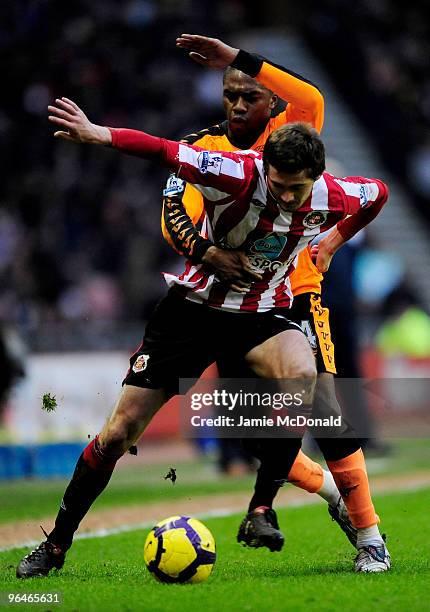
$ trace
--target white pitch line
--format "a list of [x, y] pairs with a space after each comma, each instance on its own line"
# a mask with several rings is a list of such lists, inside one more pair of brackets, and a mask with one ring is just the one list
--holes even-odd
[[[137, 530], [150, 528], [154, 526], [154, 521], [146, 521], [146, 522], [121, 525], [121, 526], [113, 528], [105, 528], [78, 534], [74, 537], [74, 541], [84, 539], [100, 538], [133, 531]], [[231, 516], [241, 511], [236, 508], [219, 508], [204, 513], [200, 513], [193, 515], [196, 518], [203, 519]], [[41, 540], [33, 540], [5, 547], [0, 547], [0, 553], [25, 547], [33, 547], [39, 544]]]
[[[74, 540], [100, 538], [133, 531], [150, 528], [154, 525], [154, 521], [145, 521], [147, 522], [118, 526], [120, 527], [100, 529], [75, 535]], [[225, 517], [240, 513], [237, 508], [218, 508], [201, 513], [194, 514], [194, 518], [203, 519]], [[316, 496], [305, 500], [293, 500], [279, 506], [277, 508], [296, 508], [314, 504], [323, 503], [323, 501], [320, 497]], [[429, 488], [428, 481], [423, 483], [406, 485], [401, 489], [376, 493], [379, 496], [386, 496], [394, 493], [411, 492]], [[22, 548], [31, 548], [39, 544], [41, 540], [34, 540], [16, 544], [6, 547], [0, 547], [0, 553]]]

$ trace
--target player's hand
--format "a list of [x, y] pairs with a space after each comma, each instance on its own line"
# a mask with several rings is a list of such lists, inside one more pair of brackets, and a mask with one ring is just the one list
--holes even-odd
[[217, 39], [207, 37], [198, 35], [187, 34], [183, 34], [176, 39], [176, 46], [185, 49], [189, 51], [189, 56], [198, 63], [209, 68], [220, 69], [224, 69], [232, 63], [238, 54], [239, 50], [228, 45]]
[[335, 226], [325, 237], [321, 239], [319, 243], [311, 247], [311, 257], [320, 273], [325, 273], [329, 268], [332, 259], [337, 250], [346, 242]]
[[315, 244], [310, 247], [310, 254], [312, 262], [316, 265], [317, 258], [319, 250], [319, 244]]
[[319, 273], [323, 273], [327, 271], [330, 265], [333, 254], [323, 248], [320, 248], [320, 244], [316, 244], [311, 247], [311, 258], [316, 267]]
[[48, 106], [49, 114], [48, 120], [64, 129], [55, 132], [54, 137], [79, 143], [87, 143], [109, 145], [112, 140], [110, 130], [106, 127], [96, 125], [90, 122], [83, 111], [72, 101], [67, 98], [64, 97], [55, 99], [55, 106]]
[[229, 250], [221, 249], [215, 246], [211, 246], [206, 252], [203, 258], [203, 263], [211, 268], [216, 274], [217, 278], [223, 282], [228, 284], [232, 290], [242, 293], [246, 293], [249, 289], [252, 281], [262, 280], [262, 276], [252, 270], [249, 260], [245, 253], [241, 251]]

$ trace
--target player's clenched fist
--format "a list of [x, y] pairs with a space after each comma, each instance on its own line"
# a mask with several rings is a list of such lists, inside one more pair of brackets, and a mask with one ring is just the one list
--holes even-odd
[[91, 123], [83, 111], [79, 108], [77, 104], [67, 98], [63, 97], [55, 99], [55, 106], [48, 106], [48, 110], [50, 114], [48, 118], [51, 122], [62, 128], [54, 133], [54, 137], [60, 138], [79, 143], [87, 143], [109, 145], [112, 141], [110, 130], [106, 127], [96, 125]]
[[220, 69], [224, 69], [232, 63], [238, 54], [239, 50], [228, 45], [217, 39], [207, 37], [198, 35], [187, 34], [183, 34], [176, 39], [176, 46], [188, 50], [191, 58], [197, 62], [207, 67]]

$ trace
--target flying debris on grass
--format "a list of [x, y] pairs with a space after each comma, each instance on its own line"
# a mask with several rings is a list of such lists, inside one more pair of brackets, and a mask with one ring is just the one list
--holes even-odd
[[172, 481], [172, 484], [176, 484], [175, 483], [177, 479], [176, 470], [175, 468], [170, 468], [168, 473], [164, 476], [164, 480], [169, 479]]
[[57, 407], [57, 403], [56, 396], [49, 393], [45, 393], [42, 397], [42, 409], [48, 412], [55, 411]]

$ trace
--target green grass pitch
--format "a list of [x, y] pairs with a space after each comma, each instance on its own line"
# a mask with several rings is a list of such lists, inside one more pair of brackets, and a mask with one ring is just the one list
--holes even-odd
[[[216, 493], [225, 493], [241, 491], [251, 492], [255, 481], [254, 475], [244, 476], [220, 480], [213, 467], [213, 458], [198, 457], [198, 470], [195, 460], [174, 465], [178, 468], [178, 482], [173, 486], [162, 478], [169, 471], [170, 463], [131, 467], [115, 471], [107, 489], [92, 507], [99, 509], [142, 504], [147, 500], [151, 502], [161, 501], [171, 503], [173, 508], [176, 499]], [[69, 479], [65, 479], [0, 482], [0, 525], [12, 521], [29, 518], [40, 519], [45, 516], [55, 514]], [[411, 444], [411, 440], [391, 440], [392, 450], [388, 457], [375, 465], [368, 458], [368, 469], [371, 477], [398, 474], [409, 474], [413, 472], [428, 470], [430, 465], [430, 439], [416, 439]], [[316, 460], [322, 462], [322, 458], [317, 456]]]
[[19, 581], [14, 577], [15, 565], [25, 550], [16, 550], [0, 553], [0, 592], [39, 592], [60, 591], [64, 602], [57, 606], [15, 604], [10, 609], [34, 609], [72, 611], [146, 611], [181, 612], [186, 610], [227, 611], [248, 610], [253, 611], [314, 610], [320, 611], [370, 609], [427, 610], [430, 579], [428, 510], [430, 506], [430, 488], [418, 491], [375, 496], [375, 504], [383, 519], [382, 529], [388, 533], [388, 544], [393, 560], [393, 571], [379, 575], [356, 575], [352, 572], [354, 551], [335, 523], [330, 522], [324, 505], [279, 510], [279, 519], [286, 538], [285, 548], [280, 553], [244, 548], [234, 542], [240, 515], [203, 520], [216, 538], [218, 559], [213, 574], [205, 583], [194, 585], [164, 585], [156, 582], [144, 566], [142, 555], [143, 546], [148, 530], [138, 530], [110, 536], [76, 541], [61, 572], [42, 579]]

